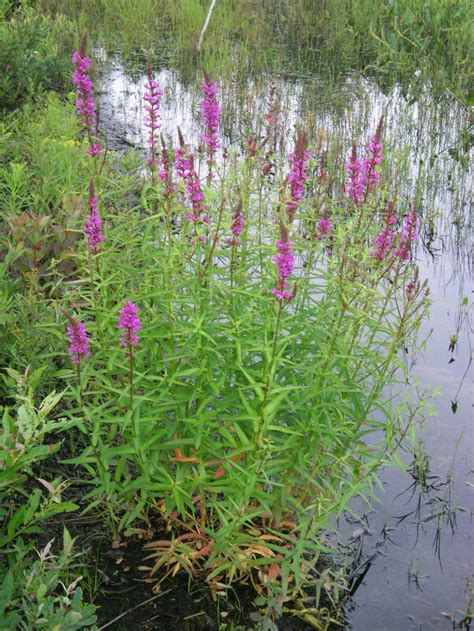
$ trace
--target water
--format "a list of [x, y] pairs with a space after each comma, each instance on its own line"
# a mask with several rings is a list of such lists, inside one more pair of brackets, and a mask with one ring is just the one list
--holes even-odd
[[[351, 76], [337, 86], [328, 86], [322, 77], [303, 77], [277, 81], [283, 123], [281, 148], [289, 150], [296, 121], [304, 119], [316, 135], [322, 130], [346, 151], [352, 140], [365, 139], [374, 131], [381, 113], [385, 118], [385, 147], [392, 157], [393, 172], [403, 174], [396, 183], [401, 205], [416, 197], [423, 224], [417, 255], [421, 279], [428, 278], [433, 303], [430, 316], [423, 324], [419, 339], [426, 339], [423, 351], [406, 358], [412, 363], [411, 378], [420, 391], [434, 394], [435, 413], [420, 429], [419, 462], [426, 453], [430, 466], [424, 493], [409, 473], [396, 468], [381, 471], [384, 492], [379, 494], [380, 503], [365, 511], [360, 524], [346, 521], [342, 528], [347, 536], [361, 540], [367, 557], [373, 557], [369, 571], [353, 596], [348, 611], [349, 626], [356, 630], [447, 629], [463, 618], [474, 589], [474, 440], [472, 370], [473, 313], [471, 184], [468, 149], [469, 112], [453, 99], [433, 100], [428, 90], [415, 100], [396, 87], [386, 94], [362, 77]], [[118, 59], [105, 62], [101, 74], [101, 115], [111, 148], [145, 147], [142, 106], [145, 75], [128, 76]], [[270, 78], [243, 84], [229, 82], [220, 95], [225, 143], [242, 144], [249, 133], [258, 133], [256, 122], [265, 110]], [[178, 124], [189, 144], [199, 143], [199, 94], [194, 85], [184, 84], [176, 73], [163, 68], [156, 76], [165, 88], [162, 112], [164, 136], [176, 147]], [[399, 453], [409, 470], [414, 453]], [[449, 348], [454, 335], [457, 342]]]

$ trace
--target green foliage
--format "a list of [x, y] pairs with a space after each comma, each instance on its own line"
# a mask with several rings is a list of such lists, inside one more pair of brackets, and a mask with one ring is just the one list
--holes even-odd
[[[79, 282], [63, 284], [57, 297], [59, 308], [85, 323], [91, 336], [92, 357], [58, 372], [68, 385], [68, 417], [80, 434], [68, 463], [82, 467], [90, 482], [90, 508], [105, 505], [117, 530], [134, 534], [137, 520], [159, 512], [170, 533], [170, 541], [147, 543], [153, 569], [180, 567], [193, 577], [203, 571], [214, 590], [251, 576], [283, 600], [314, 578], [314, 566], [322, 546], [318, 535], [355, 495], [371, 495], [377, 469], [390, 458], [417, 409], [407, 405], [403, 413], [392, 407], [389, 387], [406, 377], [400, 349], [411, 339], [426, 307], [425, 287], [419, 282], [415, 268], [393, 256], [382, 262], [369, 256], [384, 220], [389, 197], [383, 186], [361, 206], [354, 206], [341, 191], [338, 172], [332, 169], [327, 182], [319, 173], [319, 161], [310, 162], [307, 198], [293, 224], [286, 215], [285, 165], [273, 182], [265, 176], [268, 146], [242, 156], [231, 147], [224, 169], [221, 165], [205, 189], [206, 211], [212, 219], [195, 229], [186, 218], [190, 210], [182, 185], [171, 195], [155, 179], [106, 169], [99, 177], [93, 163], [90, 167], [105, 224], [106, 240], [99, 255], [88, 256], [85, 242], [76, 243]], [[277, 303], [270, 289], [275, 285], [274, 244], [287, 230], [298, 256], [296, 297], [290, 304]], [[127, 299], [138, 303], [143, 326], [137, 348], [121, 348], [117, 330], [118, 312]], [[240, 243], [228, 245], [232, 212], [240, 206], [246, 219]], [[316, 226], [322, 207], [336, 227], [330, 239], [318, 239]], [[58, 316], [56, 332], [64, 330], [65, 318]], [[65, 351], [56, 356], [57, 365], [65, 361]], [[338, 163], [330, 150], [328, 164]], [[205, 160], [196, 167], [205, 175]]]
[[22, 375], [8, 368], [8, 376], [2, 375], [10, 389], [16, 393], [16, 404], [13, 409], [2, 405], [2, 420], [0, 431], [0, 628], [5, 629], [15, 628], [29, 630], [34, 628], [61, 629], [79, 629], [95, 623], [94, 606], [82, 604], [82, 590], [77, 587], [80, 577], [67, 586], [60, 581], [65, 580], [67, 570], [73, 561], [71, 537], [65, 528], [63, 550], [57, 559], [50, 553], [52, 541], [39, 554], [39, 559], [32, 563], [33, 537], [42, 532], [41, 524], [55, 516], [76, 510], [78, 506], [71, 502], [62, 500], [61, 494], [66, 485], [59, 478], [49, 481], [39, 478], [35, 472], [40, 463], [56, 452], [61, 444], [45, 440], [54, 434], [68, 429], [68, 422], [63, 419], [51, 420], [51, 416], [63, 395], [52, 391], [37, 407], [34, 402], [34, 392], [41, 379], [42, 369]]
[[73, 631], [84, 628], [96, 630], [95, 606], [84, 603], [82, 591], [78, 585], [80, 577], [68, 585], [62, 582], [66, 580], [76, 556], [72, 554], [73, 541], [65, 527], [63, 538], [63, 547], [58, 556], [51, 554], [52, 541], [37, 553], [39, 558], [32, 563], [30, 554], [23, 546], [17, 545], [15, 562], [0, 578], [0, 625], [2, 629], [19, 629], [27, 631], [31, 629], [47, 629], [51, 631], [60, 631], [64, 629]]
[[2, 449], [0, 456], [0, 554], [8, 554], [12, 551], [8, 547], [20, 537], [40, 531], [38, 523], [59, 513], [74, 510], [78, 507], [70, 502], [62, 502], [60, 494], [62, 485], [59, 479], [50, 483], [38, 480], [49, 492], [46, 499], [39, 488], [26, 488], [27, 479], [34, 477], [33, 466], [53, 454], [59, 447], [60, 443], [46, 443], [45, 437], [68, 427], [68, 422], [63, 419], [55, 421], [50, 420], [50, 415], [63, 395], [52, 392], [36, 407], [33, 400], [33, 392], [39, 382], [43, 369], [21, 375], [12, 369], [8, 369], [8, 377], [4, 377], [10, 387], [16, 390], [16, 408], [14, 416], [8, 407], [2, 405], [2, 427], [0, 431], [0, 442]]
[[69, 57], [73, 42], [74, 28], [72, 24], [61, 17], [51, 19], [38, 13], [24, 4], [9, 16], [4, 6], [0, 13], [0, 40], [2, 44], [0, 51], [0, 109], [13, 109], [29, 97], [35, 97], [44, 90], [62, 90], [65, 85]]

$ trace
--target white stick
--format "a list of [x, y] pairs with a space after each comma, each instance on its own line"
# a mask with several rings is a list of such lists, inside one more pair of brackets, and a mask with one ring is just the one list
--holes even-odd
[[207, 14], [206, 19], [201, 32], [198, 43], [197, 50], [199, 52], [201, 47], [204, 35], [209, 23], [212, 13], [213, 10], [216, 3], [216, 0], [212, 0], [209, 10]]

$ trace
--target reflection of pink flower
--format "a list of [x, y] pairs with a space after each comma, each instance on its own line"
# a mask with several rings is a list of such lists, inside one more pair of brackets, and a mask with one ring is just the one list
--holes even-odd
[[128, 300], [120, 311], [119, 322], [117, 326], [118, 329], [123, 331], [121, 339], [122, 345], [124, 347], [137, 344], [139, 340], [136, 334], [141, 328], [141, 323], [138, 317], [138, 309], [134, 303]]
[[75, 320], [72, 317], [68, 316], [72, 325], [66, 328], [70, 343], [68, 348], [68, 352], [71, 358], [71, 361], [76, 365], [80, 363], [81, 359], [90, 356], [90, 345], [86, 329], [84, 324]]

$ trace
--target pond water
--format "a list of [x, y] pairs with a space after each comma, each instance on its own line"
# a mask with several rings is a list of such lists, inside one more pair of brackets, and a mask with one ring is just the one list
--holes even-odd
[[[340, 528], [348, 539], [361, 541], [370, 566], [347, 608], [350, 629], [448, 629], [461, 620], [474, 596], [474, 443], [472, 349], [473, 320], [471, 178], [469, 171], [469, 111], [450, 97], [432, 97], [428, 89], [415, 99], [396, 88], [386, 94], [362, 77], [350, 76], [336, 85], [327, 85], [322, 76], [289, 78], [263, 78], [244, 84], [228, 81], [220, 96], [225, 143], [242, 143], [249, 133], [259, 133], [254, 124], [265, 109], [271, 79], [276, 81], [284, 124], [282, 144], [289, 148], [295, 121], [305, 119], [315, 132], [321, 129], [347, 151], [353, 138], [363, 140], [373, 131], [382, 112], [385, 118], [385, 148], [392, 157], [393, 171], [403, 175], [396, 185], [402, 198], [417, 199], [423, 226], [416, 256], [422, 280], [428, 278], [433, 303], [430, 316], [422, 325], [420, 340], [426, 340], [422, 351], [406, 359], [412, 363], [411, 377], [421, 391], [434, 394], [435, 413], [421, 427], [418, 461], [430, 463], [425, 488], [413, 487], [414, 476], [397, 468], [383, 470], [380, 475], [383, 488], [371, 510], [360, 506], [361, 521], [346, 519]], [[142, 113], [142, 101], [145, 76], [135, 69], [133, 76], [126, 72], [118, 58], [105, 59], [99, 50], [103, 63], [100, 75], [100, 108], [103, 127], [112, 148], [145, 147]], [[189, 144], [198, 144], [200, 96], [195, 84], [185, 84], [175, 72], [162, 68], [156, 75], [165, 90], [162, 113], [164, 135], [176, 146], [178, 124]], [[413, 452], [399, 453], [409, 469], [413, 459]]]

